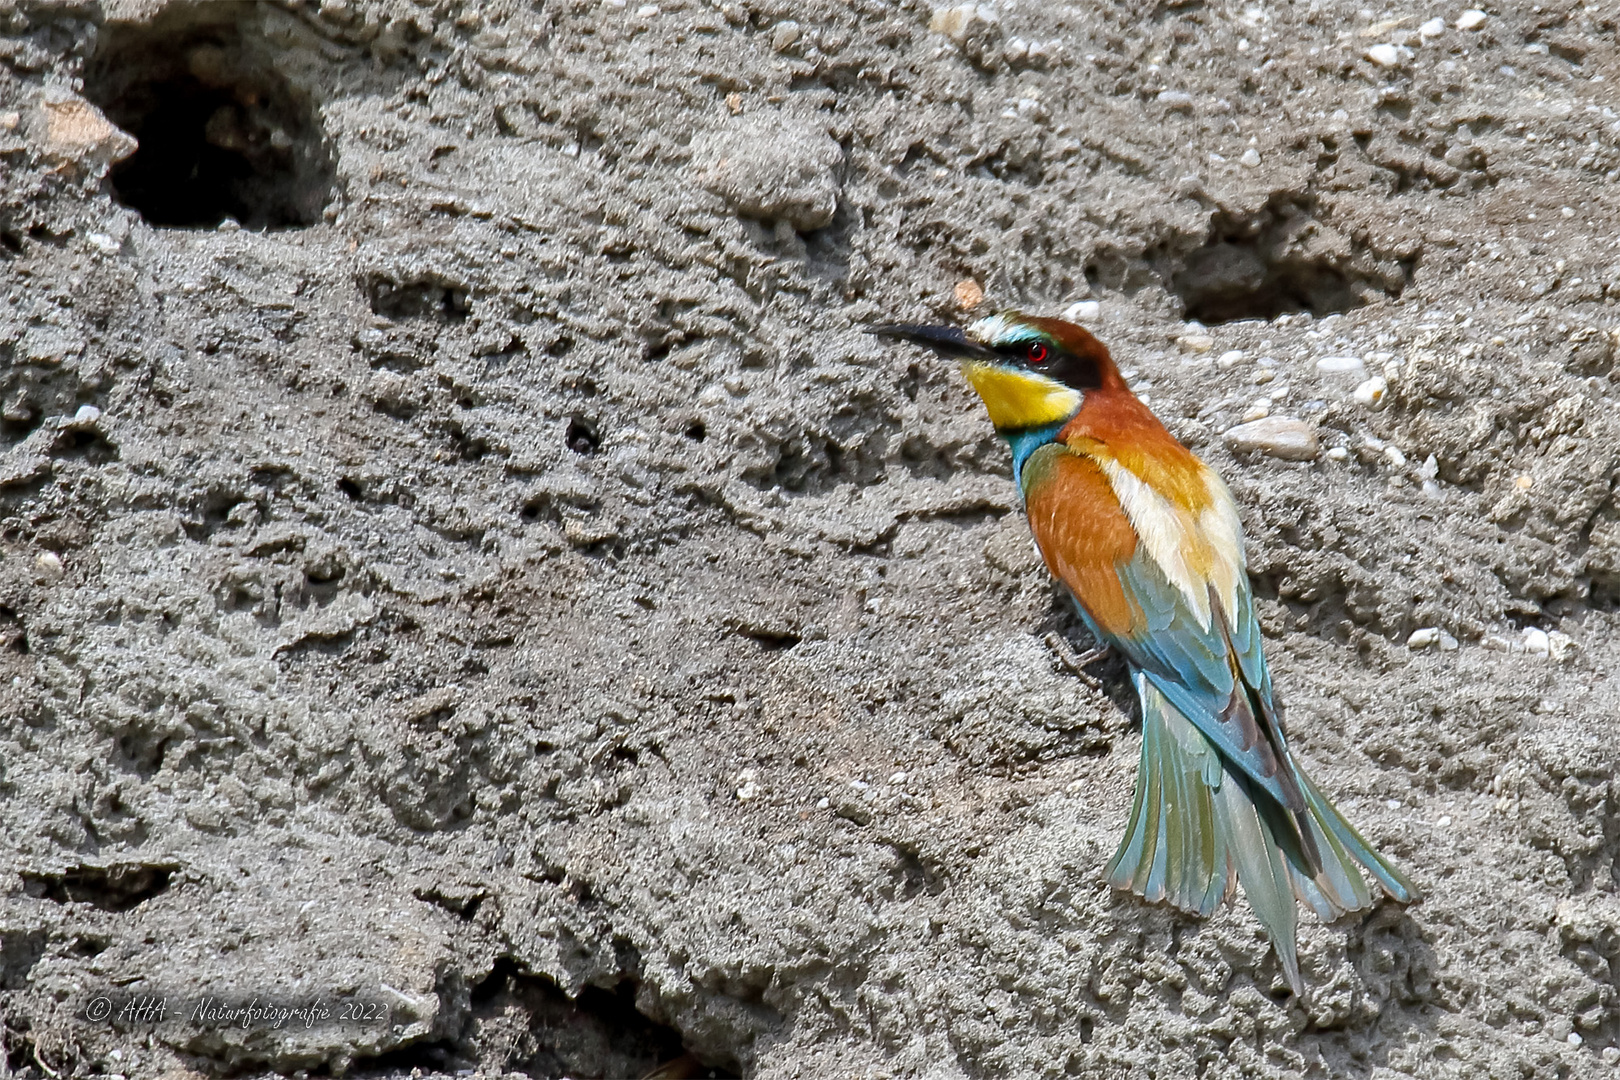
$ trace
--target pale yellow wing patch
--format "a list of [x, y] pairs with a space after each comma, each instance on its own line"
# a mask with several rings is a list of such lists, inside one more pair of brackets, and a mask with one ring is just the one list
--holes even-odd
[[1210, 585], [1226, 611], [1237, 611], [1237, 590], [1245, 572], [1241, 526], [1234, 501], [1218, 476], [1198, 462], [1211, 500], [1200, 512], [1174, 504], [1107, 453], [1101, 445], [1093, 442], [1085, 451], [1098, 462], [1148, 553], [1171, 584], [1181, 593], [1205, 632], [1211, 630]]
[[1200, 515], [1199, 530], [1210, 552], [1208, 576], [1225, 611], [1233, 614], [1241, 610], [1237, 600], [1240, 585], [1246, 583], [1246, 557], [1241, 521], [1235, 501], [1224, 483], [1217, 474], [1200, 463], [1212, 501]]

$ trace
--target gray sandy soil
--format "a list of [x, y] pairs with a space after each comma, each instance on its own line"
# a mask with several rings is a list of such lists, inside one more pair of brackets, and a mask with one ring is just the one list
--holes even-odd
[[[0, 1062], [18, 1076], [417, 1075], [638, 1076], [689, 1051], [688, 1072], [757, 1077], [1598, 1077], [1618, 1065], [1620, 517], [1615, 365], [1620, 281], [1620, 15], [1597, 2], [1379, 8], [1339, 0], [921, 3], [349, 0], [284, 5], [3, 1], [0, 18]], [[1124, 823], [1139, 738], [1118, 661], [1093, 665], [1098, 689], [1063, 668], [1046, 636], [1090, 644], [1034, 555], [1001, 445], [952, 369], [860, 332], [882, 319], [957, 321], [1010, 305], [1091, 324], [1159, 415], [1227, 478], [1242, 507], [1261, 619], [1299, 753], [1349, 816], [1418, 879], [1426, 901], [1301, 930], [1308, 1001], [1294, 1000], [1244, 904], [1202, 923], [1109, 891], [1099, 875]], [[378, 1013], [279, 1026], [194, 1013], [198, 999], [376, 1007]]]

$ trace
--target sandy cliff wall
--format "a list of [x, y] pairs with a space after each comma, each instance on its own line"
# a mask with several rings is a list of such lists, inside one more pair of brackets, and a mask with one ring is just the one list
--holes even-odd
[[[1605, 1076], [1620, 1057], [1620, 903], [1615, 900], [1620, 421], [1612, 382], [1620, 285], [1620, 48], [1607, 4], [1363, 9], [1347, 0], [968, 5], [688, 0], [113, 5], [0, 3], [0, 998], [9, 1066], [31, 1075], [508, 1070], [539, 1076], [634, 1076], [683, 1052], [745, 1077]], [[1081, 311], [1168, 424], [1226, 475], [1243, 508], [1267, 644], [1302, 755], [1352, 818], [1419, 879], [1427, 902], [1302, 934], [1309, 1002], [1289, 1000], [1257, 926], [1241, 905], [1201, 924], [1108, 892], [1098, 874], [1124, 821], [1137, 744], [1123, 671], [1102, 664], [1098, 690], [1062, 669], [1044, 637], [1085, 638], [1033, 556], [1000, 446], [954, 371], [859, 332], [880, 318], [960, 318], [981, 289], [985, 305]], [[186, 1017], [95, 1022], [86, 1004], [100, 993], [382, 1001], [389, 1020], [246, 1029]], [[1263, 413], [1304, 423], [1281, 448], [1226, 434]]]

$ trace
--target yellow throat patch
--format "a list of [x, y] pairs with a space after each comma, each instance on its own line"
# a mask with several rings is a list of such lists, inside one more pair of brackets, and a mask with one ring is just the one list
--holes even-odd
[[960, 364], [964, 376], [984, 402], [993, 425], [998, 429], [1014, 430], [1046, 426], [1066, 421], [1078, 411], [1083, 401], [1081, 392], [1048, 377], [995, 364], [968, 360]]

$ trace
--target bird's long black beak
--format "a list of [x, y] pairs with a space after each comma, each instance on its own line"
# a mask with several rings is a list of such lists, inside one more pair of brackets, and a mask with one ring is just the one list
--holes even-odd
[[884, 324], [867, 328], [867, 332], [877, 336], [907, 341], [930, 349], [943, 356], [960, 359], [995, 360], [999, 355], [985, 346], [968, 338], [961, 328], [950, 326], [934, 326], [914, 324]]

